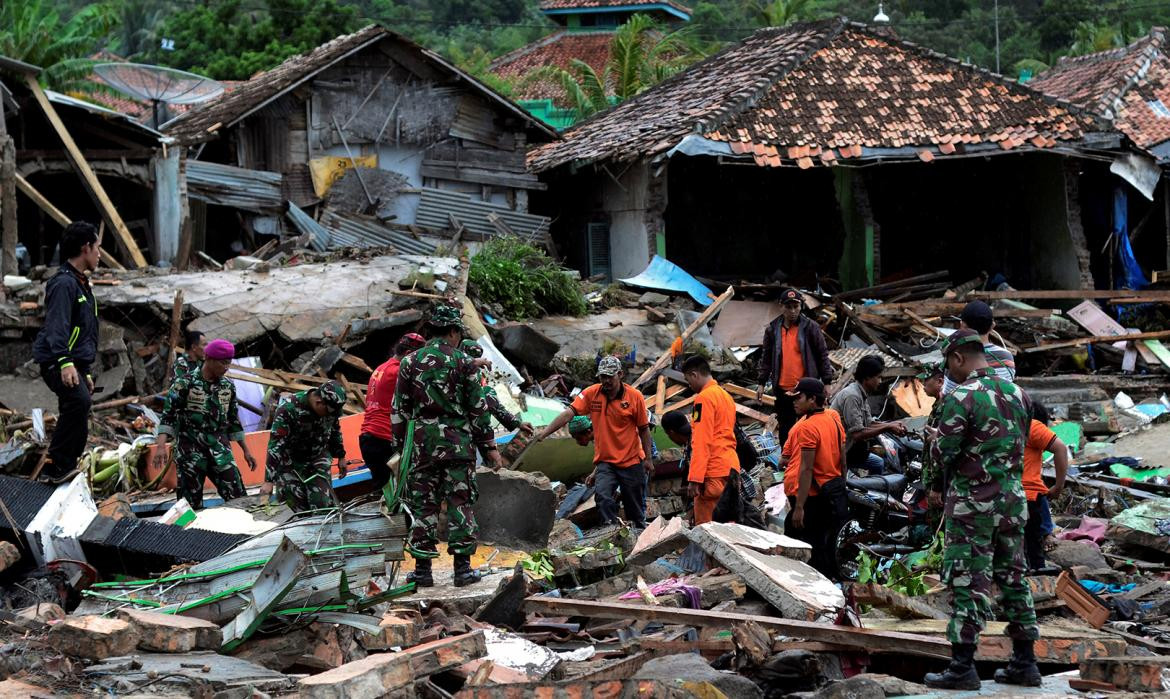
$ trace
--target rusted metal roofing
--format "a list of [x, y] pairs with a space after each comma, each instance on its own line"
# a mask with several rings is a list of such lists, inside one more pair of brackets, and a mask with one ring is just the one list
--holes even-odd
[[1140, 147], [1149, 148], [1170, 139], [1170, 58], [1167, 54], [1166, 28], [1154, 27], [1147, 35], [1127, 46], [1077, 57], [1066, 57], [1030, 82], [1030, 86], [1045, 93], [1079, 105], [1104, 118], [1113, 120], [1116, 127]]
[[558, 32], [496, 59], [491, 65], [491, 72], [517, 84], [512, 96], [516, 99], [528, 100], [551, 99], [559, 107], [569, 107], [562, 86], [555, 81], [547, 79], [535, 79], [532, 72], [547, 65], [569, 70], [572, 60], [579, 60], [590, 66], [600, 75], [610, 57], [613, 32]]
[[464, 83], [550, 139], [556, 138], [556, 132], [540, 122], [509, 100], [452, 64], [438, 54], [415, 43], [403, 36], [377, 25], [370, 25], [351, 34], [338, 37], [304, 54], [291, 57], [278, 66], [235, 86], [231, 93], [185, 113], [163, 125], [163, 131], [182, 143], [198, 143], [217, 137], [218, 132], [234, 125], [338, 62], [381, 41], [391, 41], [401, 44], [424, 60], [435, 65], [444, 72]]
[[452, 216], [465, 226], [467, 231], [485, 237], [499, 236], [500, 232], [487, 217], [494, 214], [518, 236], [530, 240], [541, 240], [548, 229], [550, 218], [518, 212], [501, 205], [474, 199], [463, 193], [433, 188], [421, 188], [419, 204], [415, 220], [415, 224], [437, 231], [450, 230]]
[[753, 158], [758, 165], [812, 167], [846, 159], [874, 157], [916, 157], [927, 160], [970, 151], [1045, 148], [1076, 141], [1097, 124], [1078, 109], [987, 71], [839, 18], [757, 31], [747, 39], [563, 134], [562, 141], [542, 146], [529, 153], [529, 168], [538, 172], [564, 165], [604, 161], [627, 161], [664, 154], [691, 133], [727, 145], [734, 154]]
[[215, 163], [188, 159], [186, 166], [188, 189], [191, 197], [212, 204], [232, 207], [259, 213], [267, 213], [284, 210], [284, 202], [281, 189], [282, 177], [279, 173], [241, 168]]

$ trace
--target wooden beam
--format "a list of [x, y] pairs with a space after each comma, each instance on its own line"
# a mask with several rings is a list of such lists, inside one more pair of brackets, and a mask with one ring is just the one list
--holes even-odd
[[[733, 297], [735, 292], [734, 287], [729, 286], [725, 292], [718, 297], [701, 313], [699, 317], [686, 328], [681, 335], [682, 340], [684, 344], [698, 329], [702, 327]], [[669, 364], [671, 357], [671, 352], [669, 348], [631, 385], [636, 388], [651, 378], [663, 368]]]
[[665, 405], [666, 395], [666, 377], [663, 375], [659, 375], [657, 385], [655, 400], [654, 404], [655, 408], [655, 414], [660, 416], [664, 414], [663, 409]]
[[[725, 383], [720, 385], [729, 393], [733, 395], [753, 400], [756, 400], [756, 391], [730, 383]], [[775, 406], [775, 397], [769, 395], [765, 392], [759, 401], [765, 405], [770, 406]]]
[[973, 292], [968, 296], [985, 300], [1006, 299], [1102, 299], [1124, 298], [1149, 302], [1154, 301], [1170, 302], [1170, 290], [1147, 290], [1143, 291], [1125, 290], [1009, 290], [1002, 291]]
[[546, 613], [555, 616], [579, 616], [598, 619], [634, 619], [706, 627], [729, 628], [736, 622], [755, 622], [770, 631], [794, 638], [844, 645], [865, 650], [891, 650], [913, 655], [941, 658], [950, 658], [950, 643], [944, 640], [906, 633], [881, 631], [822, 623], [721, 611], [684, 609], [638, 604], [601, 602], [586, 600], [576, 600], [534, 596], [524, 600], [527, 611]]
[[[20, 174], [15, 174], [17, 189], [23, 193], [56, 222], [63, 227], [69, 226], [72, 220], [56, 207]], [[100, 252], [102, 262], [112, 268], [120, 270], [126, 269], [119, 261], [103, 248]]]
[[1156, 332], [1136, 333], [1123, 335], [1086, 337], [1068, 341], [1057, 342], [1039, 345], [1022, 349], [1022, 353], [1032, 353], [1055, 349], [1076, 347], [1089, 344], [1110, 343], [1124, 341], [1162, 339], [1170, 338], [1170, 331], [1154, 331]]
[[106, 193], [102, 185], [37, 81], [34, 76], [26, 76], [26, 83], [30, 88], [35, 99], [64, 145], [71, 161], [80, 174], [84, 184], [96, 200], [110, 226], [114, 230], [121, 247], [127, 255], [130, 265], [135, 268], [147, 267], [147, 262], [121, 217]]
[[844, 301], [837, 301], [836, 306], [840, 312], [853, 322], [857, 332], [862, 338], [888, 355], [907, 361], [905, 356], [889, 347], [877, 334], [873, 333], [870, 329]]

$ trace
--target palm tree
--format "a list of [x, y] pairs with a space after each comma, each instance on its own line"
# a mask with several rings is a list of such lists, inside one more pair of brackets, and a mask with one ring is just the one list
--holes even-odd
[[761, 26], [772, 27], [782, 27], [801, 20], [807, 19], [811, 16], [812, 8], [809, 0], [774, 0], [764, 5], [756, 4], [755, 9], [757, 18]]
[[171, 8], [167, 4], [152, 0], [123, 0], [117, 10], [118, 20], [118, 50], [125, 58], [132, 58], [153, 48], [159, 38], [157, 32]]
[[95, 4], [84, 7], [67, 20], [63, 20], [50, 0], [0, 0], [0, 54], [41, 67], [40, 81], [44, 86], [63, 92], [92, 92], [97, 86], [88, 80], [93, 62], [89, 57], [106, 37], [112, 26], [113, 14], [107, 5]]
[[525, 79], [525, 83], [550, 79], [562, 88], [568, 102], [582, 119], [631, 98], [668, 77], [682, 70], [703, 55], [690, 43], [686, 29], [664, 32], [661, 26], [647, 15], [636, 14], [616, 30], [610, 45], [610, 56], [600, 73], [585, 62], [573, 58], [568, 69], [555, 66], [546, 66], [536, 70]]
[[1076, 26], [1074, 42], [1069, 50], [1069, 55], [1083, 55], [1120, 47], [1126, 44], [1125, 38], [1118, 27], [1105, 21], [1096, 22], [1082, 21]]

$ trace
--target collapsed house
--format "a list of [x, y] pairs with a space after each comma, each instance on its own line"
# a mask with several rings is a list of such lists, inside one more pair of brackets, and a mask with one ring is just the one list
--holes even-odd
[[[956, 279], [969, 279], [984, 270], [1001, 273], [1017, 287], [1066, 289], [1109, 285], [1111, 266], [1103, 244], [1126, 220], [1113, 215], [1115, 189], [1151, 191], [1129, 170], [1115, 176], [1110, 167], [1130, 153], [1129, 139], [1093, 114], [986, 71], [842, 18], [764, 30], [565, 133], [563, 139], [533, 150], [528, 164], [550, 187], [532, 206], [555, 219], [553, 237], [570, 264], [584, 273], [619, 278], [638, 273], [656, 252], [699, 276], [729, 279], [782, 274], [812, 284], [816, 278], [838, 278], [842, 289], [865, 287], [886, 276], [933, 271], [938, 260], [947, 260]], [[1165, 245], [1161, 217], [1150, 217], [1148, 238], [1159, 251], [1144, 263], [1164, 267]]]
[[[190, 198], [190, 240], [183, 248], [207, 251], [212, 257], [228, 257], [278, 235], [307, 235], [314, 249], [394, 245], [399, 251], [430, 255], [439, 240], [478, 240], [504, 232], [539, 240], [547, 234], [547, 219], [528, 213], [529, 194], [546, 186], [524, 169], [527, 146], [554, 140], [555, 132], [439, 55], [381, 27], [373, 25], [334, 40], [232, 88], [231, 92], [165, 123], [163, 131], [187, 150], [181, 178]], [[243, 241], [222, 232], [239, 230]]]

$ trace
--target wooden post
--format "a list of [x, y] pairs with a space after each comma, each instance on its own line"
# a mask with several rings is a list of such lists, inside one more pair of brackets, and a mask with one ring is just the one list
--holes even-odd
[[168, 355], [166, 376], [168, 381], [174, 378], [174, 366], [176, 359], [176, 353], [180, 338], [180, 327], [182, 318], [183, 302], [183, 292], [181, 289], [175, 292], [171, 320], [169, 339], [169, 351]]
[[26, 76], [26, 81], [35, 99], [64, 145], [68, 158], [78, 171], [86, 187], [97, 203], [105, 218], [115, 233], [119, 246], [127, 257], [129, 265], [135, 268], [147, 267], [147, 263], [142, 253], [100, 182], [34, 76]]
[[[30, 199], [56, 222], [63, 227], [68, 226], [72, 221], [20, 174], [16, 174], [15, 179], [17, 188]], [[102, 262], [113, 269], [125, 270], [124, 266], [102, 247], [100, 254]]]
[[3, 100], [0, 98], [0, 259], [3, 263], [0, 267], [0, 277], [6, 274], [17, 274], [16, 248], [18, 240], [16, 210], [15, 177], [15, 148], [13, 139], [7, 134]]
[[[734, 288], [729, 286], [725, 292], [714, 300], [700, 315], [695, 321], [682, 332], [681, 337], [684, 344], [696, 331], [708, 322], [734, 295]], [[671, 357], [671, 352], [668, 348], [651, 366], [631, 384], [635, 388], [644, 383], [669, 364]]]

